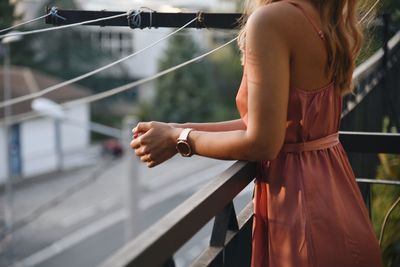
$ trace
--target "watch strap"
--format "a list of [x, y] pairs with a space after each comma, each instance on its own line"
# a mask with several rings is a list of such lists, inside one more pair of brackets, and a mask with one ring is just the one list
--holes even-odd
[[190, 133], [193, 129], [189, 128], [186, 128], [182, 130], [179, 137], [178, 136], [178, 141], [187, 141], [188, 139], [188, 137]]

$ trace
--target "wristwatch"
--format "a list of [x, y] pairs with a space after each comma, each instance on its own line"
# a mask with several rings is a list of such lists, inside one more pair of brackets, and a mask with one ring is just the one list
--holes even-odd
[[178, 136], [176, 148], [179, 153], [184, 157], [190, 157], [194, 154], [193, 153], [192, 149], [188, 141], [188, 139], [189, 133], [194, 129], [188, 128], [184, 128], [186, 129], [183, 129], [179, 137]]

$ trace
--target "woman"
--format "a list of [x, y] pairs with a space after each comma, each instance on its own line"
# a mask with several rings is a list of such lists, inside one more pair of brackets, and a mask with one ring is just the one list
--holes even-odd
[[284, 0], [278, 1], [264, 0], [252, 0], [249, 6], [251, 15], [239, 36], [239, 44], [243, 51], [244, 74], [237, 98], [237, 106], [241, 116], [239, 120], [217, 123], [205, 123], [168, 124], [157, 122], [140, 122], [134, 130], [134, 138], [131, 144], [137, 155], [150, 167], [158, 165], [179, 152], [184, 156], [198, 155], [220, 159], [256, 161], [260, 163], [260, 172], [255, 182], [252, 254], [252, 266], [293, 267], [352, 267], [361, 266], [376, 267], [381, 266], [379, 247], [353, 173], [345, 153], [338, 139], [341, 109], [341, 95], [351, 90], [351, 80], [356, 57], [360, 49], [362, 38], [356, 16], [356, 0]]

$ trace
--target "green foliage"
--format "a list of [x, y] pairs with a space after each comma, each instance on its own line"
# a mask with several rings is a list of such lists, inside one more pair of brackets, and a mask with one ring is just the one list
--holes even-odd
[[[192, 120], [201, 121], [210, 117], [215, 107], [215, 99], [213, 96], [213, 86], [207, 78], [211, 75], [211, 66], [209, 61], [205, 60], [195, 64], [193, 64], [183, 69], [179, 70], [161, 78], [157, 82], [157, 93], [154, 104], [154, 108], [151, 115], [154, 119], [181, 122]], [[161, 61], [159, 65], [161, 70], [165, 69], [191, 59], [200, 52], [195, 42], [187, 35], [178, 35], [172, 39], [166, 51], [166, 55]]]
[[[237, 80], [241, 78], [235, 72], [232, 79], [231, 66], [237, 63], [234, 59], [221, 60], [221, 58], [217, 58], [213, 61], [207, 58], [158, 79], [156, 85], [156, 95], [154, 101], [149, 104], [142, 104], [141, 113], [141, 119], [179, 122], [194, 121], [209, 121], [233, 117], [232, 113], [236, 112], [234, 108], [234, 96], [237, 89]], [[189, 35], [178, 35], [171, 40], [166, 50], [165, 55], [161, 60], [159, 64], [160, 71], [170, 67], [191, 59], [202, 52]]]
[[29, 36], [25, 36], [23, 42], [16, 43], [12, 48], [12, 57], [13, 64], [33, 67], [42, 72], [65, 79], [68, 79], [93, 69], [104, 61], [104, 56], [89, 45], [90, 43], [89, 36], [82, 34], [77, 29], [69, 29], [45, 33], [39, 37], [34, 35]]
[[235, 103], [236, 95], [241, 81], [243, 69], [240, 58], [241, 57], [240, 50], [234, 45], [226, 48], [213, 55], [211, 61], [214, 66], [213, 76], [211, 78], [213, 83], [216, 87], [216, 91], [218, 103], [214, 116], [215, 120], [227, 120], [237, 118], [239, 117]]
[[[93, 44], [91, 37], [88, 31], [83, 30], [84, 25], [80, 27], [67, 29], [31, 35], [24, 36], [22, 41], [11, 44], [11, 60], [13, 65], [26, 66], [61, 79], [69, 79], [93, 70], [98, 67], [115, 60], [113, 56], [103, 51], [97, 46]], [[120, 85], [128, 79], [124, 69], [120, 69], [121, 76], [117, 77], [120, 81], [116, 81], [116, 76], [104, 71], [99, 75], [88, 78], [78, 83], [89, 88], [93, 88], [93, 92], [99, 92], [111, 88], [116, 85]], [[73, 0], [49, 0], [44, 2], [42, 7], [38, 8], [39, 12], [45, 11], [45, 6], [56, 6], [61, 9], [79, 9]], [[33, 28], [39, 28], [52, 27], [54, 26], [44, 24], [42, 20], [33, 24], [29, 24], [24, 28], [19, 28], [19, 30], [29, 30]], [[12, 18], [13, 8], [11, 4], [7, 9], [11, 13], [6, 13], [7, 19], [11, 22], [17, 18]], [[130, 94], [123, 94], [120, 97], [130, 96]], [[3, 14], [3, 8], [0, 8], [0, 14]], [[1, 1], [2, 5], [9, 1]], [[45, 13], [40, 13], [35, 16], [40, 16]], [[114, 68], [121, 68], [121, 65]]]
[[[107, 59], [111, 61], [112, 59], [95, 47], [91, 45], [90, 35], [78, 28], [67, 29], [32, 35], [23, 36], [23, 41], [13, 44], [11, 51], [11, 57], [13, 65], [19, 65], [28, 66], [45, 73], [64, 79], [68, 79], [89, 71], [104, 63]], [[78, 9], [73, 0], [63, 1], [47, 1], [40, 10], [45, 10], [45, 5], [52, 5], [67, 9]], [[47, 26], [39, 22], [41, 28]], [[89, 82], [84, 85], [90, 85]], [[39, 16], [44, 14], [36, 14]]]
[[14, 16], [15, 4], [10, 2], [9, 0], [1, 0], [0, 3], [0, 29], [8, 28], [8, 27], [12, 26], [12, 24], [15, 18]]
[[[384, 36], [383, 25], [381, 19], [382, 14], [386, 13], [390, 14], [389, 37], [393, 36], [396, 32], [400, 30], [400, 1], [390, 0], [382, 0], [376, 8], [375, 12], [372, 12], [370, 16], [363, 22], [364, 32], [364, 45], [356, 62], [358, 66], [361, 63], [367, 59], [380, 48], [384, 45]], [[369, 10], [373, 5], [376, 1], [365, 0], [360, 2], [360, 6], [363, 6], [363, 13]]]
[[[400, 206], [398, 205], [391, 214], [387, 222], [381, 246], [382, 257], [384, 262], [384, 266], [389, 267], [395, 267], [400, 266]], [[400, 187], [396, 186], [390, 186], [376, 185], [372, 187], [372, 194], [373, 198], [372, 207], [373, 214], [372, 215], [373, 223], [376, 234], [379, 235], [386, 214], [395, 201], [400, 195]], [[381, 163], [377, 171], [377, 179], [386, 179], [390, 178], [395, 180], [400, 181], [400, 155], [392, 155], [380, 154], [379, 157]], [[388, 118], [384, 119], [384, 129], [386, 129], [389, 123]]]
[[[385, 267], [391, 267], [400, 266], [400, 224], [399, 226], [400, 218], [400, 206], [397, 206], [391, 214], [386, 226], [381, 246], [381, 249]], [[383, 186], [379, 185], [372, 188], [372, 193], [374, 197], [373, 206], [373, 222], [376, 233], [379, 234], [384, 218], [390, 207], [400, 195], [400, 188], [395, 186]], [[400, 155], [380, 155], [381, 163], [382, 163], [378, 170], [378, 178], [386, 178], [390, 177], [400, 181]]]

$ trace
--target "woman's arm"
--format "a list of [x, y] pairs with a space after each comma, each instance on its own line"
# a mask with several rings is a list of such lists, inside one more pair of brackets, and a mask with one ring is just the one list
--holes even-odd
[[185, 123], [181, 124], [177, 123], [170, 123], [173, 127], [180, 128], [191, 128], [195, 130], [201, 131], [216, 132], [230, 131], [239, 130], [245, 130], [246, 126], [242, 120], [243, 119], [236, 119], [238, 120], [225, 121], [221, 122], [209, 123]]
[[[286, 127], [286, 121], [289, 87], [290, 51], [289, 39], [286, 35], [288, 30], [284, 28], [284, 5], [271, 4], [260, 8], [251, 15], [247, 24], [246, 51], [246, 58], [248, 81], [248, 123], [246, 129], [220, 132], [202, 131], [197, 130], [190, 132], [189, 141], [196, 154], [219, 159], [232, 159], [253, 161], [264, 160], [270, 160], [276, 157], [280, 150], [283, 143]], [[131, 145], [135, 150], [136, 154], [151, 167], [158, 165], [176, 153], [175, 147], [177, 138], [182, 130], [166, 124], [153, 122], [151, 123], [139, 123], [137, 130], [145, 133], [132, 141]]]

